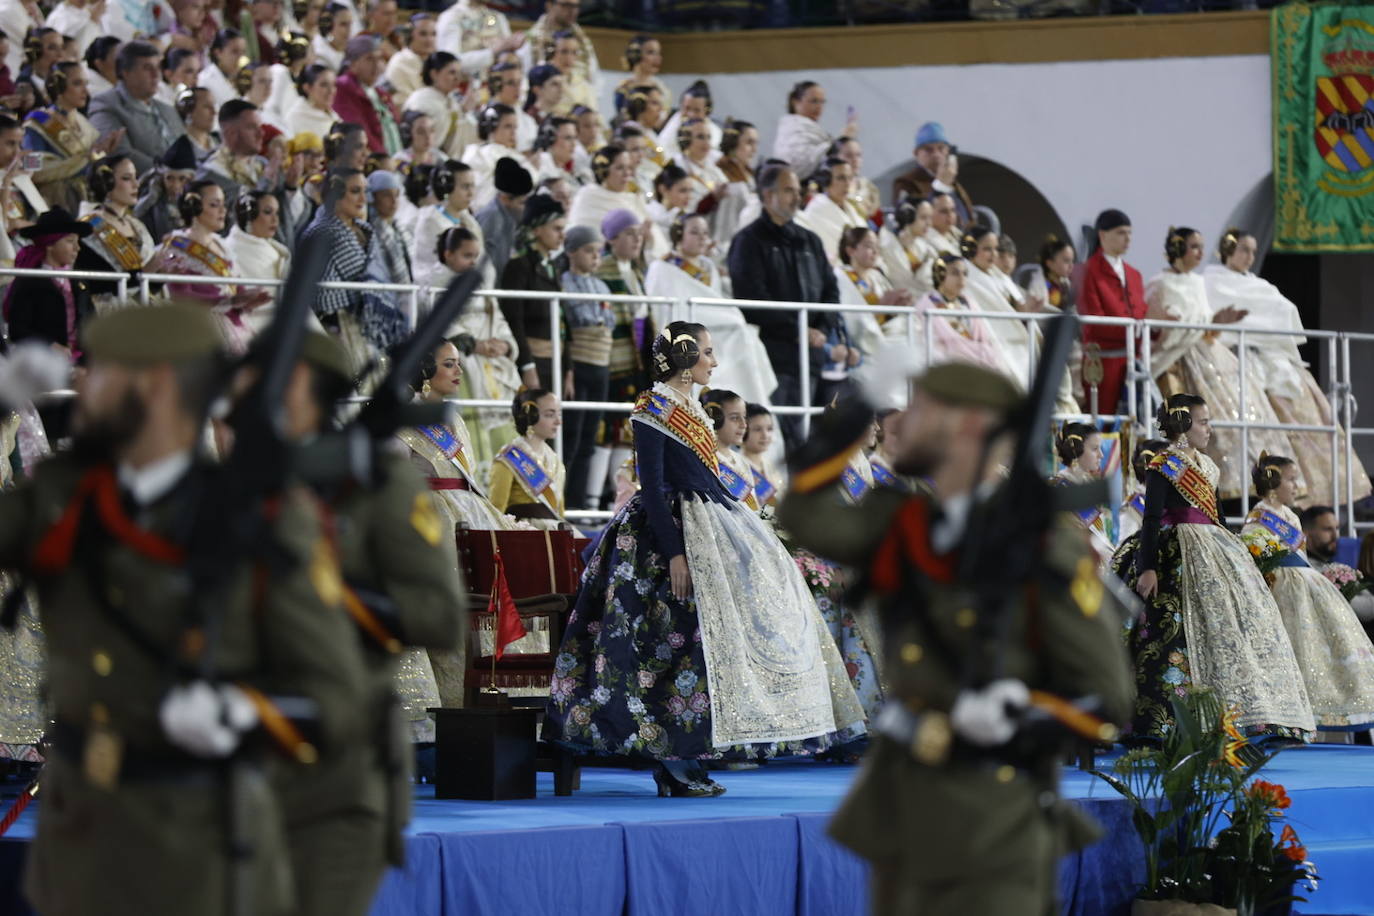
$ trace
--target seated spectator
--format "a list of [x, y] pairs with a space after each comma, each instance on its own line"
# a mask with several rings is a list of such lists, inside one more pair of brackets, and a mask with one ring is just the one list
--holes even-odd
[[957, 211], [959, 227], [967, 227], [972, 220], [973, 203], [967, 191], [958, 182], [958, 160], [939, 122], [927, 122], [920, 127], [917, 133], [913, 155], [917, 161], [916, 167], [894, 180], [893, 198], [897, 203], [909, 197], [919, 200], [930, 198], [937, 192], [951, 195]]
[[[612, 330], [617, 320], [609, 302], [578, 299], [563, 302], [563, 321], [567, 329], [567, 361], [570, 365], [571, 385], [565, 385], [564, 395], [571, 400], [605, 401], [608, 393]], [[565, 454], [570, 456], [565, 500], [568, 505], [585, 508], [600, 503], [600, 485], [592, 495], [587, 493], [588, 477], [603, 413], [596, 410], [576, 410], [565, 421]], [[566, 232], [564, 247], [567, 267], [560, 278], [563, 292], [609, 295], [609, 287], [597, 276], [604, 242], [598, 229], [584, 226], [574, 226]]]
[[502, 278], [515, 249], [519, 228], [524, 216], [527, 199], [533, 189], [533, 182], [527, 170], [512, 158], [507, 157], [497, 161], [493, 180], [495, 194], [491, 202], [476, 213], [487, 262], [494, 277]]
[[404, 107], [409, 96], [422, 86], [422, 70], [424, 62], [436, 49], [437, 28], [435, 14], [422, 12], [410, 16], [407, 44], [388, 59], [384, 73], [394, 104]]
[[[566, 220], [563, 207], [546, 195], [532, 195], [526, 201], [521, 221], [518, 254], [506, 264], [500, 280], [500, 289], [558, 292], [561, 286], [555, 258], [563, 245]], [[504, 298], [501, 307], [517, 343], [517, 363], [523, 383], [530, 388], [551, 387], [555, 370], [550, 332], [552, 319], [557, 313], [552, 301]]]
[[240, 68], [240, 60], [245, 57], [246, 44], [240, 32], [233, 28], [222, 28], [217, 32], [209, 50], [209, 59], [197, 77], [197, 86], [209, 90], [214, 107], [217, 111], [227, 102], [237, 98], [239, 94], [235, 87], [235, 80]]
[[439, 257], [437, 245], [440, 236], [447, 230], [456, 226], [465, 226], [482, 243], [484, 234], [479, 222], [470, 210], [475, 188], [475, 174], [465, 163], [449, 160], [432, 171], [431, 187], [437, 202], [421, 210], [416, 219], [412, 237], [410, 256], [416, 278], [428, 277], [436, 267]]
[[554, 110], [560, 106], [565, 89], [564, 79], [558, 68], [550, 64], [542, 64], [531, 69], [528, 78], [529, 90], [521, 110], [525, 117], [521, 119], [521, 129], [517, 133], [517, 144], [522, 151], [530, 150], [536, 141], [539, 127], [554, 116]]
[[719, 148], [723, 135], [722, 128], [711, 119], [713, 105], [708, 84], [703, 80], [697, 80], [684, 91], [680, 108], [669, 117], [661, 127], [660, 136], [670, 140], [678, 135], [683, 125], [694, 120], [704, 121], [710, 133], [710, 144], [712, 149]]
[[[367, 176], [368, 197], [370, 220], [374, 235], [390, 277], [389, 282], [399, 284], [411, 284], [418, 275], [413, 271], [409, 250], [409, 241], [395, 220], [403, 187], [399, 174], [388, 170], [376, 170]], [[419, 316], [411, 315], [412, 321]]]
[[282, 0], [253, 0], [241, 14], [241, 32], [245, 39], [248, 57], [251, 62], [261, 65], [270, 74], [270, 67], [277, 62], [276, 48], [285, 23], [283, 13]]
[[313, 37], [312, 47], [317, 62], [326, 66], [337, 73], [343, 69], [345, 48], [353, 33], [354, 14], [350, 6], [340, 2], [330, 2], [320, 14], [318, 22], [319, 32]]
[[533, 182], [533, 168], [524, 157], [517, 152], [515, 144], [516, 128], [516, 113], [511, 107], [499, 103], [489, 105], [481, 111], [478, 117], [478, 135], [481, 143], [464, 148], [462, 160], [474, 169], [476, 184], [476, 192], [473, 204], [475, 209], [480, 210], [490, 203], [496, 192], [493, 180], [497, 162], [503, 159], [510, 159], [529, 173]]
[[29, 108], [51, 105], [51, 98], [46, 84], [54, 65], [63, 58], [62, 36], [55, 29], [40, 27], [26, 35], [24, 43], [24, 65], [19, 71], [17, 83], [30, 85], [33, 89], [35, 101]]
[[1306, 544], [1307, 559], [1312, 567], [1320, 571], [1335, 561], [1340, 535], [1339, 521], [1335, 509], [1327, 505], [1312, 505], [1301, 512], [1300, 519]]
[[672, 162], [662, 147], [646, 128], [632, 122], [624, 122], [614, 130], [612, 143], [624, 149], [629, 157], [632, 175], [629, 190], [638, 195], [648, 194], [660, 171]]
[[860, 215], [875, 229], [883, 224], [884, 219], [881, 204], [880, 194], [876, 185], [863, 174], [863, 146], [857, 138], [843, 136], [836, 139], [827, 152], [827, 158], [838, 158], [850, 163], [853, 177], [850, 184], [849, 200], [856, 212]]
[[397, 118], [388, 93], [376, 87], [382, 71], [383, 63], [380, 51], [381, 41], [375, 36], [361, 34], [348, 41], [344, 57], [345, 67], [336, 81], [337, 89], [334, 101], [334, 110], [342, 120], [363, 125], [366, 131], [369, 148], [373, 151], [393, 154], [401, 149]]
[[[819, 236], [795, 223], [801, 195], [800, 184], [794, 171], [789, 166], [772, 164], [762, 168], [758, 183], [764, 214], [737, 233], [729, 252], [729, 270], [736, 299], [838, 303], [838, 288]], [[796, 315], [789, 311], [755, 310], [743, 307], [744, 317], [757, 326], [778, 383], [770, 398], [774, 405], [803, 403], [798, 352], [800, 344]], [[832, 319], [823, 312], [809, 315], [808, 347], [813, 367], [818, 369], [826, 348]], [[801, 443], [800, 420], [787, 416], [779, 421], [790, 448]], [[816, 403], [814, 398], [819, 372], [812, 372], [808, 403]]]
[[84, 58], [89, 83], [88, 90], [92, 98], [113, 88], [118, 81], [116, 60], [122, 42], [113, 36], [103, 35], [91, 43], [86, 50]]
[[[197, 179], [189, 185], [180, 200], [181, 216], [187, 228], [170, 233], [149, 264], [149, 271], [198, 277], [235, 277], [237, 273], [230, 253], [222, 237], [226, 219], [225, 199], [219, 186], [210, 179]], [[199, 283], [168, 283], [167, 290], [171, 297], [192, 300], [211, 308], [228, 350], [236, 354], [245, 353], [254, 332], [247, 313], [271, 300], [271, 293], [265, 289], [239, 290], [234, 285]]]
[[479, 0], [460, 0], [446, 8], [437, 20], [438, 46], [451, 49], [460, 54], [464, 71], [471, 75], [478, 75], [490, 68], [497, 57], [520, 49], [525, 42], [525, 32], [513, 33], [505, 13]]
[[623, 148], [615, 145], [608, 145], [597, 152], [592, 161], [592, 170], [596, 183], [580, 187], [575, 194], [569, 222], [574, 225], [598, 226], [606, 214], [615, 209], [626, 209], [635, 213], [648, 232], [645, 254], [647, 258], [662, 256], [670, 247], [663, 231], [650, 220], [641, 195], [632, 192], [629, 187], [633, 172], [629, 156]]
[[633, 125], [642, 131], [651, 146], [660, 146], [661, 129], [667, 114], [664, 102], [664, 90], [654, 85], [638, 85], [630, 88], [622, 106], [618, 107], [621, 123], [616, 126]]
[[153, 98], [160, 76], [158, 64], [159, 52], [155, 46], [145, 41], [131, 41], [120, 49], [117, 59], [118, 86], [91, 99], [89, 117], [93, 126], [102, 134], [123, 130], [123, 134], [113, 153], [130, 156], [137, 172], [147, 171], [175, 140], [186, 132], [176, 111]]
[[536, 179], [541, 181], [552, 178], [563, 178], [573, 187], [580, 187], [591, 180], [591, 176], [580, 173], [576, 170], [575, 153], [577, 145], [576, 124], [573, 120], [559, 117], [549, 117], [541, 126], [534, 147], [536, 155]]
[[693, 189], [693, 180], [679, 164], [669, 162], [656, 176], [653, 187], [653, 199], [646, 205], [649, 217], [662, 233], [667, 236], [671, 227], [676, 220], [687, 212]]
[[[834, 138], [819, 125], [826, 102], [825, 92], [817, 82], [805, 80], [794, 85], [787, 98], [787, 113], [779, 120], [772, 156], [789, 163], [795, 175], [809, 177], [820, 167]], [[842, 136], [857, 136], [858, 123], [852, 112]]]
[[605, 145], [605, 136], [604, 124], [596, 111], [585, 106], [575, 106], [568, 116], [576, 121], [578, 130], [578, 148], [575, 154], [575, 167], [580, 171], [590, 174], [591, 153]]
[[[99, 203], [82, 219], [91, 225], [92, 233], [82, 239], [82, 249], [77, 258], [76, 268], [83, 271], [103, 271], [132, 274], [131, 283], [137, 283], [137, 275], [154, 255], [157, 246], [148, 229], [132, 210], [139, 198], [137, 171], [132, 157], [116, 153], [95, 164], [87, 178], [92, 196]], [[116, 302], [117, 282], [111, 281], [90, 281], [89, 285], [97, 310], [124, 303]]]
[[78, 62], [92, 43], [104, 33], [100, 20], [104, 13], [105, 5], [95, 0], [63, 0], [53, 6], [43, 24], [62, 35], [74, 39]]
[[[846, 305], [911, 306], [915, 299], [909, 290], [894, 288], [879, 266], [880, 254], [877, 234], [866, 225], [845, 229], [840, 242], [840, 263], [834, 268], [841, 303]], [[864, 357], [870, 357], [877, 353], [883, 342], [882, 324], [888, 318], [869, 312], [850, 312], [843, 315], [850, 339]]]
[[403, 113], [399, 126], [403, 148], [394, 158], [398, 165], [403, 171], [410, 166], [424, 165], [435, 166], [446, 158], [435, 146], [435, 120], [424, 112], [412, 109]]
[[54, 105], [31, 111], [25, 120], [24, 149], [41, 153], [43, 165], [31, 176], [43, 199], [72, 213], [78, 211], [86, 192], [84, 173], [92, 160], [113, 150], [123, 137], [118, 131], [101, 136], [81, 112], [88, 100], [84, 68], [79, 62], [60, 62], [52, 70], [47, 84]]
[[160, 243], [170, 232], [184, 228], [180, 213], [179, 201], [188, 183], [196, 177], [197, 165], [188, 145], [179, 143], [170, 147], [153, 170], [146, 174], [140, 182], [139, 198], [132, 212], [144, 223], [153, 239]]
[[600, 97], [600, 70], [595, 49], [591, 40], [578, 24], [579, 5], [561, 0], [546, 0], [545, 12], [528, 31], [526, 37], [531, 49], [531, 57], [540, 57], [540, 62], [552, 62], [565, 76], [567, 92], [562, 107], [557, 113], [561, 116], [567, 115], [574, 106], [581, 105], [593, 110], [598, 109]]
[[[240, 70], [236, 78], [236, 87], [240, 92], [240, 98], [257, 106], [264, 127], [269, 126], [264, 113], [270, 101], [272, 84], [272, 77], [269, 65], [258, 63], [249, 63]], [[283, 127], [276, 125], [271, 125], [274, 130], [281, 132]]]
[[726, 192], [720, 198], [716, 210], [711, 216], [713, 237], [722, 255], [727, 252], [736, 232], [743, 224], [742, 217], [749, 206], [758, 202], [754, 174], [759, 142], [758, 132], [756, 126], [746, 121], [732, 120], [725, 125], [719, 147], [721, 153], [717, 163], [729, 184]]
[[[366, 179], [361, 171], [346, 167], [332, 169], [327, 179], [324, 201], [317, 217], [305, 231], [304, 239], [323, 234], [328, 243], [329, 259], [323, 282], [383, 282], [382, 270], [371, 228], [367, 222]], [[349, 353], [353, 372], [359, 372], [405, 337], [410, 330], [404, 316], [396, 307], [392, 295], [354, 289], [331, 289], [319, 287], [312, 308], [327, 329], [336, 334]]]
[[708, 122], [703, 119], [693, 119], [683, 122], [675, 138], [678, 152], [673, 161], [683, 168], [691, 180], [686, 209], [691, 212], [711, 213], [715, 209], [720, 199], [728, 190], [729, 181], [715, 161], [715, 148]]
[[199, 73], [201, 69], [200, 56], [197, 51], [183, 47], [171, 47], [164, 54], [162, 60], [162, 81], [158, 88], [155, 98], [176, 108], [176, 101], [185, 90], [196, 86]]
[[398, 13], [398, 0], [367, 0], [363, 34], [374, 36], [381, 40], [380, 50], [384, 62], [394, 55], [402, 48], [396, 37]]
[[[760, 341], [758, 329], [749, 324], [739, 308], [732, 306], [695, 306], [692, 312], [692, 320], [705, 326], [711, 333], [720, 364], [713, 374], [713, 386], [748, 392], [751, 399], [766, 402], [778, 384], [771, 368], [768, 351]], [[677, 218], [670, 230], [671, 251], [667, 256], [649, 261], [644, 290], [650, 296], [717, 298], [724, 297], [719, 270], [709, 256], [711, 240], [707, 219], [699, 214], [684, 214]], [[684, 311], [654, 305], [650, 310], [655, 327], [661, 328], [686, 316]]]
[[436, 199], [430, 187], [434, 167], [429, 165], [417, 165], [401, 171], [404, 177], [404, 191], [403, 200], [398, 210], [397, 220], [413, 243], [415, 225], [421, 209], [434, 203]]
[[307, 131], [296, 134], [288, 141], [280, 195], [282, 205], [278, 238], [292, 251], [300, 234], [311, 221], [322, 198], [321, 192], [325, 159], [322, 140], [316, 135]]
[[930, 197], [931, 211], [930, 226], [926, 233], [925, 238], [935, 250], [942, 253], [961, 254], [962, 232], [960, 228], [957, 204], [952, 194], [944, 192], [937, 192]]
[[42, 25], [44, 18], [42, 11], [35, 0], [9, 0], [1, 8], [5, 16], [4, 27], [7, 33], [14, 36], [14, 41], [10, 42], [6, 52], [5, 63], [11, 75], [16, 75], [24, 63], [22, 41], [30, 31]]
[[884, 272], [895, 288], [909, 290], [918, 297], [931, 290], [930, 268], [938, 251], [925, 236], [931, 225], [933, 209], [930, 202], [923, 200], [916, 202], [909, 200], [897, 206], [892, 222], [881, 229], [879, 237]]
[[198, 164], [210, 157], [220, 146], [221, 138], [215, 127], [217, 116], [210, 91], [202, 87], [190, 87], [178, 96], [175, 105], [175, 109], [187, 131], [167, 148], [185, 147], [195, 159]]
[[[170, 4], [173, 14], [173, 21], [168, 32], [170, 47], [194, 51], [198, 53], [204, 50], [212, 40], [218, 28], [216, 19], [207, 14], [207, 0], [171, 0]], [[107, 11], [112, 4], [107, 2]]]
[[[225, 243], [238, 275], [246, 278], [284, 280], [289, 270], [291, 256], [287, 247], [275, 239], [279, 229], [280, 205], [275, 196], [266, 191], [248, 191], [240, 196], [235, 216], [235, 223]], [[259, 333], [270, 324], [274, 305], [280, 295], [279, 288], [263, 287], [271, 300], [249, 312], [247, 318], [253, 333]], [[316, 330], [323, 330], [313, 313], [307, 316], [307, 325]], [[256, 287], [246, 286], [240, 289], [245, 293], [256, 291]]]
[[844, 159], [829, 159], [815, 172], [810, 182], [816, 190], [797, 221], [820, 237], [826, 254], [832, 265], [839, 262], [841, 236], [846, 229], [866, 226], [867, 222], [854, 208], [849, 199], [853, 178], [852, 168]]
[[257, 151], [262, 148], [263, 129], [258, 109], [252, 103], [239, 99], [233, 99], [223, 105], [218, 113], [224, 142], [214, 154], [201, 163], [200, 176], [214, 181], [223, 191], [227, 207], [235, 209], [238, 196], [242, 190], [257, 190], [278, 191], [281, 181], [279, 170]]
[[622, 69], [630, 71], [630, 75], [617, 86], [613, 100], [616, 111], [623, 111], [629, 94], [635, 87], [654, 87], [660, 94], [660, 104], [665, 110], [671, 107], [672, 92], [657, 75], [661, 72], [663, 58], [660, 41], [651, 35], [639, 34], [629, 39], [622, 60]]
[[[5, 291], [3, 312], [8, 328], [8, 339], [12, 344], [27, 340], [39, 340], [61, 349], [74, 360], [78, 352], [80, 327], [93, 312], [87, 285], [82, 281], [45, 277], [16, 277]], [[17, 253], [14, 267], [28, 269], [68, 270], [73, 266], [80, 248], [80, 240], [91, 233], [90, 225], [76, 220], [64, 208], [56, 207], [41, 215], [35, 223], [19, 231], [19, 235], [30, 242]]]
[[[1018, 380], [1025, 377], [1007, 362], [1004, 348], [986, 320], [974, 317], [946, 319], [933, 315], [939, 311], [971, 311], [975, 308], [963, 295], [967, 273], [967, 263], [961, 256], [943, 253], [934, 257], [931, 267], [931, 277], [934, 288], [916, 303], [919, 314], [913, 319], [907, 315], [897, 315], [883, 325], [884, 336], [894, 341], [915, 343], [916, 365], [923, 367], [948, 362], [968, 362], [983, 366]], [[927, 362], [926, 340], [926, 323], [930, 324], [930, 354]]]
[[451, 158], [459, 158], [467, 145], [477, 140], [477, 132], [456, 93], [462, 79], [457, 57], [445, 51], [436, 51], [428, 56], [423, 63], [421, 77], [423, 85], [411, 94], [406, 104], [407, 111], [416, 111], [429, 115], [432, 120], [435, 145]]
[[303, 128], [289, 121], [288, 112], [300, 95], [296, 88], [302, 72], [312, 61], [310, 42], [303, 32], [291, 31], [282, 36], [276, 46], [276, 62], [270, 65], [272, 87], [264, 115], [266, 121], [279, 127], [289, 136], [293, 136]]
[[333, 126], [341, 119], [333, 107], [337, 92], [337, 83], [335, 72], [328, 66], [316, 63], [304, 68], [297, 84], [298, 96], [287, 110], [286, 119], [296, 133], [309, 132], [321, 138], [328, 136]]

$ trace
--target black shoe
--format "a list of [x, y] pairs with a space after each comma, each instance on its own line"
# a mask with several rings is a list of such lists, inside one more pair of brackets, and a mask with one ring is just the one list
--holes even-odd
[[726, 789], [706, 775], [705, 770], [697, 767], [679, 774], [661, 762], [654, 772], [654, 779], [657, 786], [659, 797], [716, 797], [725, 793]]

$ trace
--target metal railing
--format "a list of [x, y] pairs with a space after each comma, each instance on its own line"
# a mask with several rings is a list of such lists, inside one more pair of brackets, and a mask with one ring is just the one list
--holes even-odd
[[[1354, 438], [1374, 436], [1374, 427], [1354, 427], [1357, 404], [1352, 396], [1350, 343], [1374, 343], [1374, 334], [1316, 330], [1288, 331], [1239, 327], [1232, 324], [1203, 324], [1079, 315], [1080, 322], [1089, 326], [1125, 327], [1127, 353], [1139, 352], [1139, 360], [1128, 358], [1125, 414], [1096, 414], [1096, 418], [1118, 419], [1153, 429], [1157, 389], [1149, 367], [1156, 333], [1167, 330], [1192, 330], [1234, 335], [1238, 369], [1237, 390], [1241, 418], [1236, 421], [1216, 420], [1214, 427], [1240, 430], [1241, 462], [1247, 467], [1251, 429], [1329, 435], [1333, 505], [1345, 508], [1344, 528], [1353, 535], [1357, 528], [1374, 528], [1374, 523], [1354, 523]], [[927, 366], [935, 355], [931, 318], [952, 322], [971, 320], [1018, 322], [1028, 336], [1025, 384], [1029, 388], [1038, 358], [1035, 328], [1056, 316], [1052, 313], [991, 312], [969, 309], [922, 309], [915, 306], [884, 306], [729, 299], [712, 297], [671, 297], [494, 289], [478, 291], [475, 295], [498, 300], [549, 301], [549, 336], [552, 364], [561, 364], [562, 342], [559, 332], [562, 302], [605, 301], [668, 307], [691, 320], [697, 307], [725, 307], [764, 311], [796, 311], [801, 404], [768, 406], [777, 415], [802, 417], [803, 429], [809, 431], [810, 417], [825, 408], [811, 403], [809, 332], [811, 314], [820, 312], [920, 317], [923, 325], [921, 342]], [[1265, 424], [1247, 420], [1248, 339], [1257, 335], [1324, 340], [1327, 387], [1325, 391], [1333, 421], [1331, 425]], [[279, 279], [143, 273], [136, 276], [138, 301], [151, 303], [153, 284], [199, 285], [278, 288], [285, 282]], [[442, 289], [425, 285], [332, 281], [319, 284], [320, 288], [395, 293], [407, 296], [411, 326]], [[107, 272], [0, 268], [0, 276], [41, 276], [114, 282], [122, 298], [136, 275]], [[564, 409], [628, 414], [630, 403], [574, 400], [564, 403]], [[510, 403], [500, 400], [450, 399], [461, 408], [508, 408]], [[564, 392], [562, 374], [554, 372], [550, 388], [561, 400]], [[910, 320], [906, 332], [907, 345], [917, 347], [916, 320]], [[1242, 486], [1242, 507], [1248, 513], [1250, 500], [1247, 486]], [[1056, 414], [1057, 419], [1089, 418], [1089, 414]]]

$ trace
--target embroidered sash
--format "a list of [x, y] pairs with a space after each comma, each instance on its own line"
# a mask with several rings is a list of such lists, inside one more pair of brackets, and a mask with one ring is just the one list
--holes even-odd
[[1159, 472], [1169, 481], [1188, 503], [1203, 512], [1215, 523], [1219, 524], [1216, 501], [1216, 492], [1201, 471], [1184, 456], [1177, 452], [1170, 450], [1157, 455], [1150, 463], [1149, 469]]
[[879, 297], [871, 284], [852, 269], [847, 269], [845, 272], [847, 276], [853, 283], [864, 299], [867, 304], [874, 305], [879, 304]]
[[756, 499], [761, 506], [769, 503], [777, 493], [778, 489], [763, 473], [756, 469], [751, 469], [754, 483], [754, 492]]
[[719, 465], [719, 471], [718, 476], [728, 493], [735, 499], [744, 503], [753, 510], [758, 511], [760, 505], [755, 496], [751, 481], [742, 476], [723, 459], [718, 461]]
[[694, 263], [689, 262], [680, 256], [676, 255], [667, 255], [664, 260], [681, 270], [689, 276], [698, 281], [709, 285], [709, 273], [706, 269], [699, 267]]
[[201, 263], [213, 274], [217, 276], [227, 277], [232, 275], [232, 266], [230, 262], [206, 246], [192, 239], [188, 236], [177, 236], [169, 240], [169, 245]]
[[717, 458], [714, 432], [699, 419], [671, 402], [667, 397], [653, 390], [648, 390], [641, 394], [636, 404], [633, 416], [660, 428], [691, 449], [709, 470], [716, 476], [720, 476], [720, 464]]
[[446, 458], [455, 459], [462, 450], [462, 445], [453, 432], [445, 426], [436, 424], [416, 427], [417, 431], [432, 443]]
[[841, 476], [841, 483], [845, 493], [852, 502], [858, 503], [870, 485], [858, 472], [853, 465], [848, 465]]
[[510, 469], [523, 490], [531, 497], [553, 512], [555, 518], [561, 517], [556, 508], [553, 490], [553, 477], [526, 451], [513, 443], [503, 448], [496, 458]]
[[1293, 525], [1271, 510], [1258, 507], [1251, 515], [1251, 520], [1257, 522], [1268, 531], [1276, 536], [1285, 549], [1295, 552], [1303, 547], [1304, 535], [1300, 528]]
[[53, 107], [32, 112], [25, 121], [25, 126], [34, 128], [41, 133], [45, 141], [51, 145], [56, 153], [67, 158], [80, 152], [76, 147], [79, 137], [75, 125], [71, 124]]
[[1143, 492], [1136, 492], [1127, 503], [1127, 507], [1135, 511], [1143, 518], [1145, 510], [1145, 496]]
[[870, 460], [875, 485], [906, 492], [910, 489], [907, 484], [892, 471], [877, 460]]
[[115, 266], [124, 271], [141, 271], [144, 266], [143, 259], [139, 246], [123, 235], [109, 222], [97, 214], [93, 213], [83, 218], [92, 226], [94, 237], [115, 261]]

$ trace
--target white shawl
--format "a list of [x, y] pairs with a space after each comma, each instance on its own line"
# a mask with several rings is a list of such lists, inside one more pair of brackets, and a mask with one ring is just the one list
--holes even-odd
[[[1285, 297], [1274, 285], [1252, 273], [1239, 273], [1219, 264], [1206, 266], [1203, 273], [1209, 305], [1218, 311], [1232, 305], [1250, 313], [1236, 325], [1236, 328], [1302, 331], [1303, 326], [1297, 306]], [[1280, 397], [1295, 399], [1302, 397], [1306, 389], [1303, 377], [1306, 368], [1297, 347], [1307, 341], [1305, 336], [1256, 335], [1246, 336], [1248, 356], [1259, 361], [1267, 390]], [[1237, 343], [1236, 335], [1225, 335], [1223, 339], [1233, 346]]]
[[772, 156], [790, 163], [800, 180], [804, 181], [815, 172], [822, 162], [826, 151], [834, 139], [815, 121], [801, 115], [788, 113], [779, 119]]
[[858, 214], [847, 200], [841, 205], [837, 204], [824, 193], [818, 193], [811, 198], [806, 207], [797, 218], [797, 222], [816, 233], [820, 238], [831, 265], [839, 264], [839, 249], [845, 229], [867, 225], [866, 220]]

